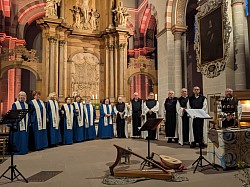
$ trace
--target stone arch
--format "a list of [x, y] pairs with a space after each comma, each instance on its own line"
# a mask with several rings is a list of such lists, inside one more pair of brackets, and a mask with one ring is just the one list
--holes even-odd
[[44, 8], [46, 6], [46, 2], [42, 0], [38, 1], [35, 1], [28, 4], [21, 8], [18, 13], [15, 17], [14, 19], [14, 23], [13, 27], [15, 27], [17, 35], [19, 38], [23, 38], [24, 36], [24, 29], [26, 25], [31, 23], [36, 20], [42, 17], [44, 17], [45, 13]]
[[15, 66], [16, 65], [12, 66], [14, 65], [8, 65], [1, 69], [0, 79], [2, 79], [3, 74], [10, 69], [16, 68], [29, 70], [31, 72], [35, 75], [37, 81], [40, 81], [41, 80], [41, 76], [37, 71], [30, 67], [25, 65], [21, 65]]
[[[158, 23], [158, 17], [156, 9], [154, 5], [152, 4], [150, 4], [145, 11], [143, 16], [140, 29], [140, 33], [145, 33], [146, 29], [147, 31], [147, 27], [148, 25], [151, 17], [152, 15], [155, 18], [157, 27], [157, 33], [159, 32]], [[149, 16], [150, 14], [151, 16]]]
[[127, 19], [127, 23], [126, 24], [129, 29], [133, 34], [134, 32], [134, 26], [129, 19], [128, 21]]
[[153, 75], [149, 73], [145, 72], [137, 72], [132, 74], [128, 77], [127, 84], [130, 84], [131, 81], [134, 76], [139, 75], [145, 75], [149, 77], [153, 82], [153, 85], [157, 85], [158, 84], [157, 79], [158, 78]]
[[185, 26], [186, 24], [186, 10], [188, 1], [186, 0], [178, 0], [174, 1], [172, 13], [172, 18], [171, 23], [172, 21], [172, 26], [175, 25], [181, 26]]

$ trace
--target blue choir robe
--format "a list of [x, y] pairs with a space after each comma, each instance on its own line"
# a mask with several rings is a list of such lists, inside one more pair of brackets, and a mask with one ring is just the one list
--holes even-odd
[[65, 144], [72, 144], [73, 142], [73, 125], [74, 113], [74, 109], [72, 104], [64, 104], [61, 109], [64, 113], [62, 114], [61, 112], [61, 122], [60, 126], [61, 126], [62, 139], [62, 143]]
[[[112, 106], [107, 104], [102, 104], [100, 107], [100, 115], [98, 127], [98, 137], [101, 138], [113, 138], [114, 136], [113, 122], [112, 118], [114, 114], [114, 110]], [[109, 117], [105, 117], [106, 114], [110, 114], [113, 115]]]
[[96, 137], [95, 121], [96, 117], [96, 112], [95, 107], [91, 104], [87, 104], [85, 105], [84, 106], [84, 113], [85, 129], [85, 139], [88, 140], [95, 139]]
[[30, 138], [29, 142], [31, 146], [31, 149], [39, 150], [44, 148], [48, 147], [48, 142], [46, 124], [47, 120], [46, 115], [46, 109], [44, 104], [43, 101], [34, 99], [29, 102], [30, 116], [30, 124], [31, 122], [30, 129]]
[[[28, 142], [29, 138], [28, 133], [29, 115], [30, 114], [26, 114], [26, 116], [17, 124], [8, 124], [9, 127], [12, 127], [12, 125], [16, 126], [16, 128], [12, 130], [9, 131], [9, 140], [11, 144], [12, 131], [13, 133], [13, 148], [14, 154], [18, 154], [20, 155], [27, 154], [29, 150], [28, 147]], [[12, 106], [12, 110], [23, 109], [28, 109], [28, 104], [24, 102], [20, 101], [16, 101]]]
[[[84, 129], [85, 131], [84, 126], [84, 119], [83, 114], [84, 116], [83, 108], [83, 104], [80, 102], [74, 102], [73, 104], [74, 108], [74, 112], [76, 115], [74, 116], [73, 131], [73, 141], [76, 142], [80, 142], [84, 140], [84, 133], [85, 135]], [[78, 110], [78, 112], [75, 111]]]
[[61, 134], [59, 126], [60, 118], [59, 113], [60, 109], [57, 101], [53, 100], [49, 100], [50, 101], [46, 102], [47, 119], [48, 119], [47, 125], [48, 141], [49, 145], [56, 145], [60, 143], [62, 141]]

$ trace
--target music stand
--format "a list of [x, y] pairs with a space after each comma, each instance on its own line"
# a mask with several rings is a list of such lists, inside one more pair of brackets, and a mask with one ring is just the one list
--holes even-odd
[[[211, 163], [204, 157], [203, 158], [202, 151], [202, 138], [199, 137], [199, 156], [192, 165], [193, 166], [194, 166], [196, 162], [197, 163], [195, 168], [193, 172], [194, 174], [198, 166], [200, 167], [204, 167], [210, 165], [215, 169], [218, 171], [218, 169], [215, 165]], [[196, 119], [194, 118], [205, 119], [211, 119], [211, 117], [206, 113], [205, 112], [203, 109], [186, 109], [186, 111], [191, 118]], [[202, 165], [202, 160], [206, 161], [209, 164], [205, 165]]]
[[[152, 158], [152, 156], [150, 156], [150, 136], [149, 138], [150, 131], [155, 130], [156, 130], [158, 125], [160, 124], [163, 119], [164, 118], [157, 118], [153, 119], [148, 119], [144, 124], [139, 130], [139, 134], [140, 133], [143, 131], [148, 131], [148, 136], [147, 138], [148, 142], [147, 140], [148, 144], [148, 156], [146, 158], [151, 160]], [[143, 169], [147, 163], [148, 166], [150, 166], [150, 163], [146, 161], [144, 161], [141, 164], [141, 168]]]
[[[10, 148], [11, 156], [11, 164], [8, 168], [0, 177], [0, 180], [3, 176], [4, 177], [12, 181], [18, 177], [20, 175], [27, 184], [28, 182], [28, 181], [21, 173], [16, 167], [14, 164], [13, 155], [14, 157], [13, 145], [14, 137], [13, 133], [14, 129], [13, 129], [26, 115], [29, 111], [28, 109], [19, 109], [15, 110], [10, 110], [4, 115], [0, 121], [0, 124], [11, 124], [10, 130], [11, 132], [11, 144]], [[11, 177], [8, 177], [4, 175], [10, 170], [11, 174]], [[17, 176], [15, 172], [15, 170], [18, 174]]]

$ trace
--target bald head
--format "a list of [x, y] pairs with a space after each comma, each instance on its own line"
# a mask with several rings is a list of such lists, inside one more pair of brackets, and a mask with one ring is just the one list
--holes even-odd
[[231, 88], [227, 88], [225, 91], [225, 96], [228, 98], [232, 98], [233, 96], [233, 90]]
[[138, 92], [135, 92], [134, 95], [134, 99], [138, 99], [139, 97], [139, 96]]

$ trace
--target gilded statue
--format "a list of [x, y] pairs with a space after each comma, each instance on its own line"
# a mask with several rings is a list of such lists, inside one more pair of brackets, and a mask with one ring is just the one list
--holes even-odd
[[54, 17], [56, 16], [57, 18], [57, 9], [59, 5], [60, 7], [60, 1], [62, 0], [46, 0], [45, 15], [45, 16], [50, 17]]

